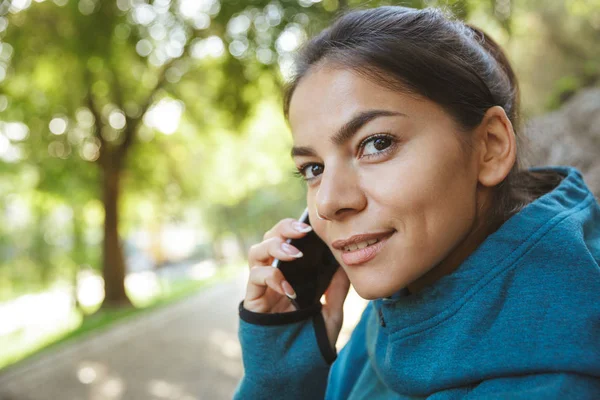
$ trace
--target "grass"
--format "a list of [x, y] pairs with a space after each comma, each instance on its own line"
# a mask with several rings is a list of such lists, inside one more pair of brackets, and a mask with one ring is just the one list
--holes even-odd
[[85, 311], [92, 313], [84, 316], [74, 310], [68, 324], [60, 331], [29, 343], [24, 337], [25, 332], [17, 332], [4, 337], [0, 337], [0, 349], [10, 349], [6, 351], [0, 351], [0, 371], [8, 366], [23, 362], [73, 340], [101, 332], [113, 326], [117, 323], [121, 323], [143, 314], [148, 313], [183, 299], [203, 289], [233, 276], [240, 271], [239, 265], [234, 264], [226, 267], [219, 268], [215, 275], [207, 279], [199, 281], [195, 280], [184, 280], [173, 282], [163, 286], [160, 294], [154, 298], [141, 300], [131, 299], [135, 306], [121, 309], [100, 309], [98, 305]]

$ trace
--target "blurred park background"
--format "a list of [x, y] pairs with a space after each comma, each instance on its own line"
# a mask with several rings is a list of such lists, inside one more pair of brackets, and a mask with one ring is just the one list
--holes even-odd
[[[143, 312], [149, 315], [213, 288], [223, 287], [231, 307], [219, 310], [233, 318], [220, 335], [195, 346], [235, 342], [235, 305], [243, 296], [243, 286], [219, 286], [245, 273], [244, 254], [278, 219], [298, 216], [304, 207], [304, 184], [292, 175], [293, 167], [289, 154], [292, 139], [281, 111], [281, 90], [293, 69], [292, 52], [346, 8], [395, 4], [415, 7], [438, 6], [484, 29], [505, 48], [521, 82], [523, 116], [531, 139], [531, 164], [570, 164], [579, 167], [597, 194], [600, 187], [600, 0], [422, 0], [398, 1], [307, 0], [0, 0], [0, 399], [2, 395], [2, 373], [26, 365], [31, 355], [57, 342], [65, 344]], [[231, 391], [242, 370], [238, 351], [232, 343], [226, 350], [235, 363], [223, 390], [204, 397], [158, 384], [144, 396], [125, 392], [126, 382], [89, 397], [72, 394], [66, 398], [215, 398]], [[214, 366], [192, 363], [178, 366], [201, 381]], [[194, 308], [181, 308], [201, 322], [180, 329], [198, 329], [205, 316]], [[91, 383], [90, 367], [77, 375], [80, 384]], [[211, 296], [213, 307], [220, 302], [218, 288]], [[19, 396], [13, 387], [13, 398], [57, 398]], [[205, 384], [219, 385], [217, 375]], [[200, 347], [184, 351], [202, 352]]]

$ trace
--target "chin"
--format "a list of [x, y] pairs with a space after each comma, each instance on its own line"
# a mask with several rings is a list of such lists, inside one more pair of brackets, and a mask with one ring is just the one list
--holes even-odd
[[380, 298], [389, 297], [402, 288], [402, 287], [395, 288], [395, 286], [390, 288], [389, 284], [384, 285], [380, 285], [369, 283], [359, 283], [351, 282], [357, 294], [361, 297], [366, 300], [374, 300]]

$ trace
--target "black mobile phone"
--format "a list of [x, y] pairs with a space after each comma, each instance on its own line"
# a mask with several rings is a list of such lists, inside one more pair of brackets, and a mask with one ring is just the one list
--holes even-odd
[[[297, 296], [295, 300], [291, 300], [294, 305], [297, 309], [301, 309], [312, 306], [318, 302], [328, 287], [339, 265], [329, 248], [312, 230], [303, 237], [298, 239], [289, 239], [286, 241], [299, 249], [304, 254], [301, 258], [290, 261], [283, 261], [275, 259], [272, 266], [279, 268], [287, 280], [295, 290]], [[308, 213], [308, 209], [306, 209], [299, 220], [310, 225]]]

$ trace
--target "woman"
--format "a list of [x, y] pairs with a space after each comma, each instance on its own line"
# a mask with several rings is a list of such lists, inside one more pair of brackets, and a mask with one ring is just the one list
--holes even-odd
[[[600, 398], [600, 208], [575, 168], [559, 167], [522, 170], [516, 78], [501, 49], [481, 31], [450, 19], [435, 9], [415, 10], [396, 6], [350, 12], [305, 45], [297, 59], [298, 71], [286, 94], [285, 109], [294, 139], [292, 154], [300, 175], [307, 181], [307, 205], [314, 232], [329, 246], [341, 266], [326, 293], [326, 305], [296, 311], [288, 300], [295, 292], [278, 269], [269, 267], [274, 258], [289, 260], [303, 255], [285, 240], [304, 236], [309, 227], [291, 219], [279, 222], [249, 253], [250, 273], [246, 296], [240, 307], [240, 333], [245, 373], [235, 395], [241, 399], [416, 399], [529, 399]], [[346, 346], [336, 355], [334, 348], [343, 318], [342, 307], [350, 281], [359, 295], [370, 301]]]

